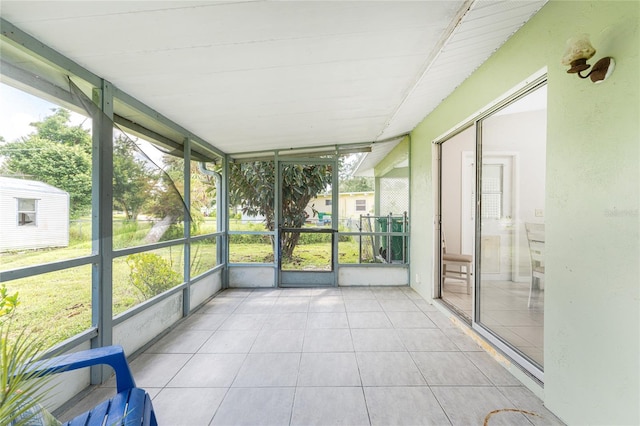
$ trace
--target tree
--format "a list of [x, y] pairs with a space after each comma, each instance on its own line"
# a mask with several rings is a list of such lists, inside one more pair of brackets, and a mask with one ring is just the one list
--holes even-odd
[[[184, 159], [168, 155], [164, 155], [163, 160], [164, 168], [159, 173], [159, 177], [153, 188], [151, 193], [152, 203], [148, 206], [147, 211], [161, 220], [155, 222], [152, 228], [144, 239], [144, 243], [154, 243], [160, 241], [172, 227], [179, 234], [183, 234], [184, 231], [173, 226], [184, 220], [185, 211], [185, 207], [183, 195], [184, 191], [183, 164]], [[175, 236], [169, 233], [170, 238]]]
[[[184, 193], [184, 159], [171, 155], [164, 155], [162, 161], [163, 168], [150, 169], [149, 163], [137, 157], [131, 141], [126, 138], [117, 138], [114, 147], [114, 203], [125, 211], [128, 218], [134, 220], [141, 210], [158, 218], [145, 238], [145, 243], [154, 243], [166, 238], [175, 238], [184, 232], [179, 223], [184, 221], [185, 210]], [[190, 164], [191, 202], [188, 213], [191, 220], [192, 230], [200, 224], [204, 217], [200, 207], [208, 207], [208, 194], [215, 193], [215, 186], [209, 176], [205, 176], [198, 172], [196, 161]]]
[[43, 121], [39, 122], [30, 123], [31, 126], [36, 128], [36, 132], [38, 137], [54, 142], [70, 146], [77, 146], [82, 148], [87, 154], [91, 154], [92, 145], [89, 131], [81, 126], [70, 126], [69, 124], [71, 117], [70, 111], [62, 108], [52, 109], [53, 115], [46, 117]]
[[149, 212], [159, 218], [171, 218], [170, 222], [174, 223], [183, 219], [185, 211], [184, 198], [184, 159], [169, 155], [164, 155], [163, 160], [164, 167], [160, 174], [157, 182], [153, 189], [153, 205], [149, 207]]
[[339, 188], [341, 193], [350, 192], [366, 192], [375, 190], [372, 182], [373, 178], [367, 177], [353, 177], [346, 180], [340, 182]]
[[53, 110], [53, 115], [46, 117], [43, 121], [30, 124], [36, 128], [36, 132], [11, 143], [7, 143], [0, 147], [0, 154], [6, 157], [2, 172], [6, 174], [28, 177], [35, 180], [41, 181], [66, 191], [70, 194], [70, 213], [71, 217], [77, 217], [90, 211], [91, 205], [92, 182], [91, 177], [91, 153], [92, 145], [89, 131], [79, 126], [69, 126], [70, 112], [61, 108]]
[[[267, 229], [271, 231], [275, 229], [274, 215], [275, 175], [276, 177], [275, 162], [258, 161], [243, 163], [230, 163], [229, 172], [230, 190], [229, 194], [231, 205], [240, 205], [244, 214], [264, 216]], [[305, 210], [310, 200], [326, 189], [331, 183], [332, 165], [316, 165], [288, 164], [283, 167], [282, 176], [282, 228], [302, 228], [308, 216]], [[282, 244], [282, 256], [286, 259], [291, 258], [300, 236], [300, 233], [284, 233]]]
[[142, 209], [147, 201], [157, 179], [157, 174], [153, 171], [148, 169], [145, 161], [135, 157], [135, 149], [131, 140], [125, 136], [119, 136], [114, 142], [113, 169], [113, 198], [114, 206], [121, 209], [125, 214], [127, 220], [136, 220]]
[[191, 205], [191, 211], [192, 215], [197, 212], [205, 211], [208, 214], [215, 203], [218, 188], [216, 186], [216, 179], [212, 176], [203, 173], [199, 170], [197, 162], [193, 161], [190, 168]]
[[351, 154], [351, 155], [340, 157], [339, 188], [339, 193], [350, 192], [360, 192], [373, 191], [374, 187], [373, 178], [369, 177], [357, 177], [353, 176], [359, 164], [363, 154]]

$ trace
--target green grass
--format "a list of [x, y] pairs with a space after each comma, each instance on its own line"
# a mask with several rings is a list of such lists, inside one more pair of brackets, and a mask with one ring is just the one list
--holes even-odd
[[30, 250], [0, 253], [0, 271], [3, 271], [43, 264], [90, 255], [91, 250], [81, 246], [71, 246], [63, 248], [51, 248], [36, 250]]
[[20, 303], [13, 319], [15, 326], [11, 328], [17, 332], [25, 329], [43, 339], [49, 344], [54, 344], [86, 329], [91, 326], [91, 265], [78, 267], [8, 282], [6, 285], [10, 295], [18, 291]]

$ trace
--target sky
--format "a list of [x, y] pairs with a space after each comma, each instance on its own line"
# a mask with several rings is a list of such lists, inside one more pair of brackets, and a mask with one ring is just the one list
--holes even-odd
[[[35, 131], [35, 128], [31, 127], [30, 123], [41, 121], [46, 117], [52, 114], [52, 110], [60, 106], [4, 84], [0, 82], [0, 134], [6, 142], [12, 142]], [[131, 137], [156, 164], [162, 166], [163, 162], [162, 152], [158, 150], [150, 143], [135, 137]], [[71, 111], [70, 125], [77, 125], [83, 123], [84, 128], [91, 131], [91, 121], [85, 116]]]
[[[52, 114], [51, 110], [59, 106], [4, 84], [0, 83], [0, 135], [8, 142], [12, 142], [35, 131], [29, 124], [34, 122], [41, 121], [47, 116]], [[86, 120], [85, 128], [90, 128], [90, 121], [85, 117], [72, 111], [71, 116], [71, 124], [76, 125], [81, 123]]]

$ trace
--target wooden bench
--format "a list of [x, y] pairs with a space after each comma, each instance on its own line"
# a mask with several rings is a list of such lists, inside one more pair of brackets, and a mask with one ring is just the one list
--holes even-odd
[[66, 423], [65, 426], [100, 426], [104, 425], [133, 426], [157, 426], [157, 422], [150, 397], [143, 389], [137, 388], [132, 375], [122, 347], [118, 346], [109, 346], [107, 347], [87, 350], [60, 356], [42, 361], [33, 365], [33, 371], [40, 375], [63, 372], [103, 364], [109, 365], [114, 369], [116, 377], [116, 395]]

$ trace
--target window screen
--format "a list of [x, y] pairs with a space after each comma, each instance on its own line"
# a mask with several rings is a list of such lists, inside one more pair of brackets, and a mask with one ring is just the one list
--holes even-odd
[[502, 217], [503, 180], [503, 166], [496, 164], [484, 164], [482, 168], [482, 219], [501, 219]]

